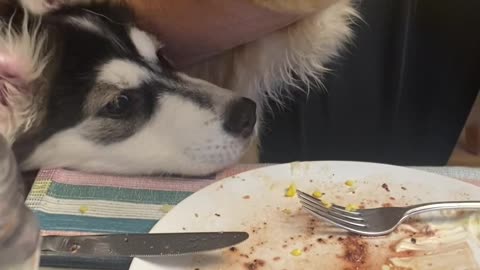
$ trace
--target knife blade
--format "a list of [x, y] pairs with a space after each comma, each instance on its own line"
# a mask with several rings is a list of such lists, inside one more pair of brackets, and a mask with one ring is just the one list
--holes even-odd
[[229, 247], [244, 241], [250, 236], [245, 232], [195, 232], [193, 233], [171, 233], [149, 234], [114, 234], [100, 235], [78, 236], [47, 236], [42, 238], [42, 256], [57, 255], [99, 257], [144, 257], [174, 255], [178, 255], [208, 251]]

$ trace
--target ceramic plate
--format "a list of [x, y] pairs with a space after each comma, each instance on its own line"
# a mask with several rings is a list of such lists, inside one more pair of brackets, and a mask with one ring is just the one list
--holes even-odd
[[352, 204], [361, 207], [402, 206], [426, 202], [449, 200], [480, 200], [480, 187], [438, 175], [400, 167], [379, 164], [352, 162], [310, 162], [279, 165], [251, 171], [219, 181], [192, 195], [177, 206], [155, 225], [151, 232], [212, 231], [240, 230], [249, 232], [251, 238], [235, 247], [206, 253], [182, 256], [141, 259], [134, 259], [130, 270], [215, 270], [219, 269], [240, 270], [347, 269], [480, 269], [479, 239], [480, 231], [480, 214], [475, 212], [457, 211], [447, 211], [424, 214], [403, 224], [392, 235], [376, 238], [365, 238], [350, 235], [324, 221], [314, 218], [302, 210], [297, 197], [285, 197], [285, 191], [293, 182], [297, 188], [309, 193], [318, 192], [324, 193], [322, 199], [341, 205]]

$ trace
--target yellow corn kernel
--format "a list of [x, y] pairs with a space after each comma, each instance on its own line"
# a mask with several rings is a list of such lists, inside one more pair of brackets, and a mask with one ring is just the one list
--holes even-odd
[[81, 207], [80, 205], [79, 212], [82, 214], [84, 214], [90, 209], [86, 206], [82, 205]]
[[355, 185], [355, 181], [353, 180], [347, 180], [345, 183], [346, 186], [351, 188], [352, 187], [356, 186]]
[[295, 249], [291, 251], [290, 254], [294, 256], [298, 256], [302, 255], [302, 250], [298, 249]]
[[323, 206], [327, 208], [331, 208], [332, 207], [332, 203], [328, 202], [324, 200], [320, 201], [322, 202]]
[[322, 197], [323, 195], [323, 193], [319, 191], [316, 191], [312, 193], [312, 196], [318, 199]]
[[285, 196], [288, 197], [293, 197], [295, 196], [297, 192], [296, 193], [296, 188], [295, 184], [291, 184], [286, 191]]
[[165, 212], [163, 213], [168, 213], [172, 208], [173, 210], [174, 205], [165, 204], [160, 207], [160, 211]]
[[358, 210], [360, 208], [356, 205], [352, 204], [348, 204], [345, 208], [346, 211], [353, 212]]

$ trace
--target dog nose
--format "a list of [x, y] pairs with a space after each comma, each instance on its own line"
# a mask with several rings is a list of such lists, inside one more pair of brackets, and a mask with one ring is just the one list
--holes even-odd
[[253, 131], [256, 121], [256, 106], [255, 102], [247, 98], [242, 97], [229, 105], [226, 111], [223, 128], [229, 133], [235, 136], [240, 136], [245, 138], [251, 135]]

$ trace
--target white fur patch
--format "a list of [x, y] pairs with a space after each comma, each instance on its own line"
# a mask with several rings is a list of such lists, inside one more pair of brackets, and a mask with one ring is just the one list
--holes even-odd
[[157, 62], [157, 57], [156, 52], [161, 46], [161, 44], [146, 33], [146, 32], [142, 31], [135, 27], [132, 27], [130, 31], [130, 37], [140, 55], [149, 61], [153, 62]]
[[120, 59], [114, 59], [100, 67], [98, 81], [118, 86], [120, 88], [134, 88], [140, 86], [144, 82], [150, 80], [153, 76], [151, 72], [145, 68], [131, 61]]

